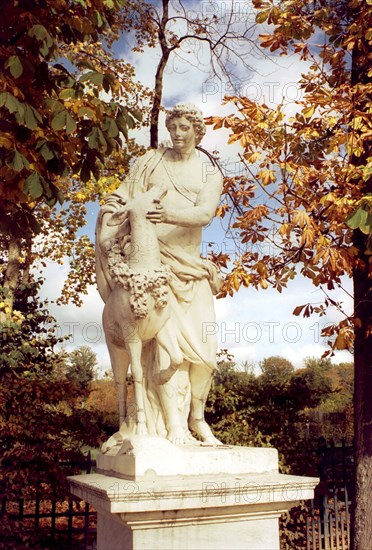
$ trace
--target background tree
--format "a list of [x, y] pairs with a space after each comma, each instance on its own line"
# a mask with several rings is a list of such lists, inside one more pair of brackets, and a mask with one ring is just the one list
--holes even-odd
[[233, 88], [242, 70], [252, 71], [248, 58], [253, 55], [252, 50], [258, 53], [259, 49], [254, 36], [255, 27], [250, 20], [250, 9], [242, 9], [242, 3], [234, 0], [221, 5], [209, 0], [194, 5], [182, 0], [157, 0], [153, 2], [145, 2], [129, 1], [123, 12], [124, 17], [122, 27], [127, 32], [134, 31], [135, 38], [134, 51], [143, 51], [144, 47], [160, 47], [160, 57], [154, 76], [154, 90], [150, 105], [150, 146], [155, 149], [158, 145], [158, 132], [159, 114], [162, 107], [164, 72], [171, 61], [187, 61], [212, 76], [217, 75], [220, 82], [224, 81]]
[[[64, 375], [66, 357], [55, 349], [62, 342], [57, 336], [55, 322], [38, 298], [39, 283], [34, 282], [17, 288], [14, 299], [15, 308], [12, 319], [1, 324], [0, 377], [0, 482], [2, 495], [10, 501], [22, 498], [33, 500], [37, 494], [41, 499], [45, 496], [63, 497], [67, 494], [68, 486], [62, 461], [81, 459], [84, 445], [97, 446], [102, 435], [94, 413], [81, 409], [81, 396], [88, 396], [89, 388], [83, 392], [80, 383]], [[24, 536], [28, 538], [20, 542], [18, 548], [28, 545], [35, 547], [32, 536], [23, 533], [20, 525], [16, 526], [11, 518], [5, 513], [0, 522], [1, 541], [5, 544], [15, 536], [19, 542]], [[5, 302], [0, 300], [0, 308], [4, 307]]]
[[296, 375], [298, 382], [302, 389], [308, 388], [308, 392], [316, 398], [319, 394], [323, 397], [305, 412], [307, 418], [309, 422], [309, 437], [322, 437], [328, 441], [332, 440], [337, 444], [345, 442], [352, 444], [354, 436], [353, 419], [353, 385], [354, 367], [353, 363], [343, 363], [332, 365], [323, 370], [324, 360], [312, 358], [305, 361], [306, 368], [297, 370]]
[[272, 52], [297, 53], [300, 59], [312, 61], [309, 70], [303, 74], [299, 84], [302, 95], [296, 116], [287, 119], [283, 104], [274, 110], [243, 97], [230, 98], [237, 110], [228, 117], [212, 117], [209, 122], [216, 128], [223, 126], [231, 129], [230, 142], [240, 140], [243, 150], [241, 158], [245, 170], [238, 177], [225, 179], [225, 188], [241, 207], [233, 227], [240, 231], [241, 243], [270, 242], [274, 246], [275, 254], [271, 256], [245, 249], [227, 279], [223, 294], [235, 292], [242, 285], [266, 288], [270, 284], [281, 291], [299, 272], [323, 290], [325, 297], [324, 304], [298, 306], [293, 313], [308, 316], [313, 312], [323, 315], [331, 304], [343, 313], [342, 305], [333, 301], [328, 292], [336, 287], [342, 288], [342, 276], [353, 276], [355, 294], [353, 315], [345, 315], [340, 324], [326, 327], [323, 331], [333, 349], [354, 349], [355, 367], [355, 391], [354, 398], [356, 483], [353, 546], [354, 550], [363, 550], [370, 544], [372, 530], [372, 512], [369, 494], [372, 483], [372, 410], [370, 396], [372, 389], [371, 362], [371, 283], [369, 268], [372, 249], [371, 234], [372, 223], [370, 137], [371, 132], [368, 99], [371, 90], [369, 64], [371, 33], [369, 26], [369, 2], [358, 0], [345, 0], [341, 2], [311, 3], [300, 0], [279, 2], [255, 0], [254, 4], [259, 10], [256, 21], [273, 25], [269, 32], [261, 35], [261, 45]]
[[[0, 26], [0, 115], [0, 173], [2, 182], [0, 190], [0, 232], [7, 237], [1, 241], [8, 254], [3, 283], [8, 292], [5, 298], [11, 311], [14, 292], [19, 281], [20, 268], [34, 260], [36, 252], [31, 248], [33, 235], [42, 232], [56, 244], [49, 232], [59, 233], [58, 244], [75, 240], [77, 230], [83, 223], [79, 205], [74, 206], [70, 215], [59, 211], [56, 217], [55, 205], [67, 199], [74, 200], [87, 191], [95, 198], [104, 192], [104, 180], [94, 185], [91, 178], [97, 178], [110, 155], [119, 154], [124, 162], [121, 171], [125, 172], [130, 152], [123, 155], [120, 151], [129, 129], [135, 126], [140, 116], [137, 108], [139, 87], [133, 83], [133, 69], [128, 64], [113, 59], [109, 52], [113, 41], [118, 35], [118, 14], [125, 2], [121, 0], [66, 1], [62, 0], [23, 2], [5, 0], [2, 4], [2, 16]], [[79, 254], [91, 268], [85, 273], [92, 274], [92, 247], [83, 241], [84, 254]], [[79, 274], [80, 280], [84, 282], [83, 269]], [[45, 249], [42, 255], [44, 260], [49, 256]], [[54, 246], [55, 256], [61, 247]]]
[[267, 357], [261, 364], [264, 368], [264, 374], [259, 375], [251, 371], [247, 372], [237, 367], [232, 359], [220, 362], [219, 369], [215, 374], [207, 406], [207, 418], [219, 438], [227, 444], [276, 447], [279, 451], [281, 471], [307, 475], [317, 475], [317, 465], [316, 454], [318, 437], [323, 436], [330, 440], [335, 435], [335, 431], [324, 432], [314, 419], [312, 423], [312, 437], [309, 438], [308, 424], [311, 412], [315, 410], [332, 395], [333, 389], [327, 376], [322, 370], [322, 361], [307, 357], [304, 369], [295, 370], [292, 364], [281, 356]]
[[262, 383], [274, 387], [280, 388], [287, 385], [290, 381], [293, 375], [294, 371], [294, 367], [290, 361], [278, 356], [272, 356], [261, 361], [259, 365], [262, 373], [260, 378]]
[[93, 380], [96, 372], [95, 370], [98, 364], [96, 353], [88, 346], [81, 346], [68, 354], [66, 373], [67, 378], [78, 384], [83, 390], [87, 389]]
[[315, 407], [323, 400], [324, 396], [328, 396], [333, 392], [331, 381], [329, 374], [332, 366], [330, 359], [320, 359], [313, 357], [309, 357], [304, 360], [304, 368], [300, 369], [295, 372], [295, 381], [298, 388], [302, 387], [302, 393], [307, 393], [307, 402], [309, 407]]

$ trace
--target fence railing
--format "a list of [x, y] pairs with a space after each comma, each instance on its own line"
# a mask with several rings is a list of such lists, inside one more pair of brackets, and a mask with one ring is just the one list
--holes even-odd
[[306, 530], [307, 550], [348, 550], [350, 546], [350, 508], [351, 502], [348, 498], [347, 488], [345, 486], [344, 491], [337, 489], [335, 493], [324, 497], [322, 508], [319, 509], [312, 504], [310, 512], [306, 519]]
[[[295, 518], [296, 525], [302, 532], [303, 543], [295, 546], [296, 550], [350, 550], [350, 515], [353, 462], [352, 448], [344, 444], [337, 448], [332, 442], [330, 446], [324, 445], [319, 448], [319, 474], [321, 481], [316, 490], [315, 497], [306, 511], [304, 519], [299, 521]], [[88, 503], [69, 496], [62, 500], [38, 498], [31, 502], [26, 502], [21, 499], [16, 502], [8, 502], [4, 497], [1, 504], [0, 517], [6, 514], [11, 518], [20, 521], [36, 531], [43, 530], [47, 535], [51, 548], [61, 548], [81, 550], [95, 549], [97, 513]], [[86, 461], [81, 463], [71, 462], [62, 464], [68, 467], [80, 467], [82, 472], [89, 473], [96, 465], [89, 452]]]
[[[10, 501], [3, 497], [1, 504], [0, 517], [6, 515], [9, 519], [21, 522], [24, 529], [36, 532], [42, 532], [45, 543], [49, 543], [51, 548], [82, 549], [87, 550], [95, 548], [96, 532], [96, 512], [89, 504], [70, 495], [63, 500], [52, 497], [48, 498], [36, 496], [31, 502], [20, 499], [16, 501]], [[68, 468], [73, 467], [80, 468], [82, 472], [89, 474], [96, 464], [89, 451], [86, 461], [82, 462], [62, 462], [61, 465]]]
[[324, 445], [319, 449], [320, 453], [319, 475], [321, 481], [316, 490], [315, 497], [311, 504], [306, 521], [306, 530], [307, 550], [348, 550], [350, 546], [350, 510], [352, 498], [353, 476], [353, 448], [343, 443], [337, 448], [332, 441], [330, 446]]

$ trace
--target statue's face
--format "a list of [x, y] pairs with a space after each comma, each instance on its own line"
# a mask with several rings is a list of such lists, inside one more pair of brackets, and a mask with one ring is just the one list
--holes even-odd
[[181, 152], [190, 150], [195, 147], [195, 133], [194, 129], [193, 124], [184, 117], [178, 118], [173, 118], [170, 122], [168, 126], [168, 130], [170, 134], [173, 146], [173, 147], [177, 152]]

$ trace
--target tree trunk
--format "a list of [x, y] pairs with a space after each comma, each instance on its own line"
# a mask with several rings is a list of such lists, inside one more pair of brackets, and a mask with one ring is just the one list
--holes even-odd
[[[354, 425], [355, 489], [353, 497], [354, 510], [353, 519], [353, 550], [364, 550], [371, 548], [372, 534], [372, 501], [371, 497], [372, 489], [372, 337], [370, 331], [372, 303], [371, 281], [368, 277], [368, 269], [361, 269], [357, 267], [354, 272], [355, 314], [360, 321], [360, 325], [355, 330], [355, 355]], [[362, 245], [361, 241], [366, 241], [365, 237], [358, 229], [355, 241]]]
[[[9, 240], [8, 249], [8, 263], [4, 278], [3, 286], [7, 291], [7, 295], [4, 301], [11, 311], [13, 310], [14, 294], [17, 288], [19, 278], [20, 268], [21, 244], [19, 240], [15, 236], [10, 236]], [[1, 320], [4, 320], [4, 314], [3, 314]]]
[[[354, 415], [354, 444], [355, 478], [353, 501], [352, 530], [352, 550], [366, 550], [371, 547], [372, 541], [372, 398], [372, 334], [371, 330], [372, 312], [372, 280], [369, 276], [369, 257], [367, 253], [368, 237], [357, 228], [354, 232], [354, 244], [359, 250], [358, 259], [353, 273], [354, 291], [354, 310], [355, 316], [358, 320], [355, 329], [355, 345], [354, 360], [355, 364]], [[353, 50], [352, 71], [352, 81], [354, 85], [368, 82], [368, 65], [366, 55], [368, 51], [368, 44], [360, 44]], [[366, 164], [367, 158], [367, 151], [363, 156], [351, 158], [354, 164]], [[364, 194], [372, 193], [372, 179], [364, 184]]]
[[158, 147], [158, 134], [159, 116], [161, 105], [162, 94], [163, 84], [163, 75], [169, 56], [169, 52], [166, 56], [163, 51], [163, 54], [158, 66], [156, 74], [155, 85], [155, 89], [152, 110], [151, 108], [150, 123], [150, 145], [153, 149]]
[[153, 103], [150, 116], [150, 145], [153, 149], [158, 147], [158, 127], [163, 87], [163, 79], [164, 71], [168, 61], [171, 50], [168, 46], [166, 35], [166, 27], [169, 16], [169, 0], [163, 0], [162, 4], [163, 6], [163, 13], [158, 32], [158, 37], [162, 52], [162, 55], [157, 68], [155, 78], [155, 86]]

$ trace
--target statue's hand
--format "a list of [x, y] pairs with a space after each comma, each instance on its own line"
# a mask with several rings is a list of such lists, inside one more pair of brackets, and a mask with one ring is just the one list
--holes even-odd
[[114, 226], [122, 224], [126, 220], [128, 215], [128, 211], [125, 209], [126, 210], [120, 209], [122, 210], [119, 210], [113, 214], [111, 216], [107, 223], [107, 226]]
[[171, 140], [164, 140], [159, 144], [159, 148], [163, 148], [165, 149], [169, 148], [173, 148], [173, 145]]
[[149, 220], [154, 223], [161, 223], [166, 221], [166, 214], [165, 210], [163, 206], [158, 199], [154, 199], [153, 204], [153, 208], [152, 208], [147, 212], [146, 217]]

